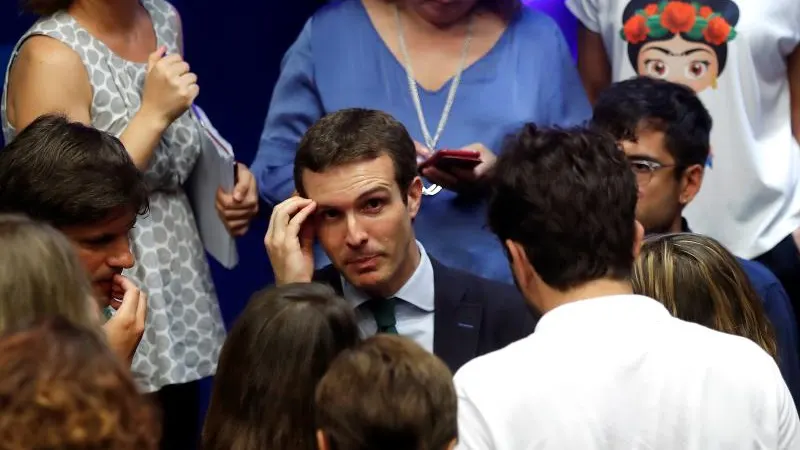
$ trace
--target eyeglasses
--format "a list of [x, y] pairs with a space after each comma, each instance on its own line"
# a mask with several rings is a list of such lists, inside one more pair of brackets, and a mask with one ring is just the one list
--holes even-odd
[[636, 176], [637, 181], [640, 186], [646, 186], [651, 180], [655, 171], [662, 169], [676, 167], [678, 164], [662, 164], [654, 161], [637, 159], [630, 159], [629, 162], [633, 171]]

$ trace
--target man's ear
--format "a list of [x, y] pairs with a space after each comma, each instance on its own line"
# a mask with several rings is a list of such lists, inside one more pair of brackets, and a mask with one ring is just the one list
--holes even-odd
[[638, 258], [643, 242], [645, 233], [643, 225], [637, 220], [635, 220], [635, 231], [633, 247], [633, 254], [634, 258]]
[[519, 288], [525, 292], [530, 288], [531, 275], [533, 266], [531, 264], [526, 253], [520, 244], [510, 239], [506, 239], [504, 243], [508, 251], [509, 258], [512, 272], [517, 282]]
[[682, 206], [688, 205], [696, 196], [701, 188], [704, 175], [704, 165], [696, 164], [690, 166], [684, 170], [680, 184], [679, 201]]
[[412, 220], [415, 218], [418, 213], [421, 203], [423, 183], [420, 177], [416, 176], [412, 181], [407, 192], [407, 200], [406, 202], [409, 214]]

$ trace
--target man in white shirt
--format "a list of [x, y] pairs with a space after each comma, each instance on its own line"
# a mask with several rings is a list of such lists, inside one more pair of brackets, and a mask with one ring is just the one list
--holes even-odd
[[800, 421], [787, 388], [773, 359], [751, 341], [676, 319], [655, 299], [633, 295], [629, 277], [644, 231], [635, 218], [637, 191], [635, 176], [612, 137], [590, 131], [539, 130], [529, 124], [504, 151], [495, 168], [488, 215], [491, 228], [505, 244], [517, 284], [530, 304], [544, 314], [531, 336], [468, 363], [454, 376], [459, 402], [459, 449], [679, 449], [683, 450], [800, 449]]
[[614, 82], [643, 75], [683, 84], [695, 90], [714, 120], [710, 143], [712, 152], [705, 169], [702, 189], [684, 212], [693, 230], [717, 239], [739, 257], [756, 260], [765, 265], [778, 277], [792, 301], [796, 313], [800, 308], [800, 146], [800, 0], [566, 0], [566, 4], [581, 24], [578, 35], [578, 66], [589, 97], [594, 104], [602, 90]]

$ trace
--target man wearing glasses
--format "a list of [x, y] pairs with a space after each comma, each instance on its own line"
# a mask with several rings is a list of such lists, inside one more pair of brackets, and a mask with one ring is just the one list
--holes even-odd
[[[646, 77], [639, 77], [615, 83], [602, 93], [596, 102], [591, 123], [593, 127], [612, 134], [626, 154], [637, 179], [639, 192], [635, 217], [643, 225], [646, 234], [690, 232], [688, 224], [682, 216], [683, 210], [699, 192], [710, 153], [710, 136], [712, 120], [707, 110], [692, 90], [681, 85]], [[773, 325], [781, 353], [779, 357], [781, 370], [796, 403], [800, 402], [800, 370], [798, 366], [797, 327], [790, 300], [776, 276], [760, 263], [739, 258], [740, 263], [763, 302], [766, 313]]]

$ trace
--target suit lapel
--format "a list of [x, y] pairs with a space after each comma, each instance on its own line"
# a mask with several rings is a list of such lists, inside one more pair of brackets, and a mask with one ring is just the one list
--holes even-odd
[[481, 321], [483, 313], [481, 303], [473, 301], [467, 298], [465, 280], [455, 272], [431, 258], [431, 262], [434, 272], [435, 313], [434, 318], [434, 353], [442, 359], [450, 368], [454, 372], [464, 364], [477, 355]]

